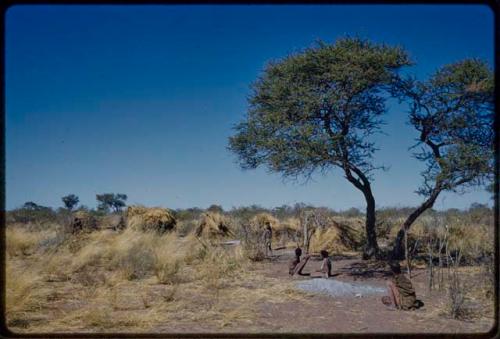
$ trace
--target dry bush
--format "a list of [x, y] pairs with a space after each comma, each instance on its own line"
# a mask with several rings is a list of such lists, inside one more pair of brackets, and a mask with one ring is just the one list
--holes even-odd
[[179, 275], [178, 275], [181, 263], [181, 260], [173, 260], [169, 259], [167, 260], [163, 260], [156, 258], [155, 259], [154, 271], [159, 283], [164, 284], [175, 284], [179, 283]]
[[460, 246], [463, 244], [458, 244], [457, 253], [456, 257], [452, 258], [448, 252], [447, 253], [450, 257], [452, 268], [451, 275], [447, 278], [449, 278], [448, 285], [448, 306], [450, 315], [455, 319], [464, 319], [468, 317], [469, 313], [469, 309], [465, 302], [465, 294], [466, 296], [465, 286], [459, 274], [459, 269], [461, 258], [461, 250]]
[[195, 235], [202, 238], [207, 239], [216, 239], [225, 238], [233, 234], [231, 230], [231, 220], [227, 217], [219, 213], [215, 212], [207, 212], [202, 214], [198, 222], [198, 225], [195, 231]]
[[270, 214], [268, 213], [260, 213], [251, 218], [250, 221], [250, 226], [256, 230], [254, 231], [263, 231], [266, 226], [267, 223], [270, 223], [271, 227], [274, 231], [280, 229], [280, 224], [279, 220]]
[[118, 266], [128, 280], [136, 279], [144, 278], [147, 274], [153, 270], [155, 263], [154, 253], [148, 248], [144, 248], [140, 243], [135, 243], [126, 250], [126, 251], [120, 254], [117, 260], [118, 262]]
[[122, 214], [111, 214], [110, 215], [106, 215], [100, 218], [99, 221], [100, 228], [103, 229], [121, 230], [125, 228], [125, 220]]
[[265, 248], [265, 244], [262, 240], [262, 231], [251, 224], [241, 224], [242, 241], [241, 243], [243, 252], [246, 257], [252, 261], [260, 261], [264, 260], [266, 251]]
[[250, 258], [251, 257], [255, 259], [252, 260], [258, 261], [264, 259], [266, 251], [260, 243], [262, 240], [261, 238], [268, 222], [269, 223], [273, 232], [272, 237], [274, 243], [278, 243], [284, 246], [290, 241], [297, 242], [301, 234], [301, 225], [299, 219], [291, 217], [286, 219], [282, 222], [278, 219], [268, 213], [259, 213], [250, 219], [246, 224], [246, 228], [241, 233], [246, 241], [245, 245]]
[[187, 276], [183, 276], [183, 269], [187, 262], [191, 263], [194, 261], [188, 259], [193, 250], [195, 252], [199, 243], [191, 237], [186, 237], [182, 239], [178, 238], [176, 234], [169, 234], [162, 237], [164, 239], [157, 239], [153, 247], [154, 263], [153, 265], [154, 273], [157, 278], [159, 283], [164, 284], [174, 285], [188, 280]]
[[242, 251], [238, 248], [226, 249], [219, 246], [212, 246], [207, 248], [207, 252], [199, 266], [198, 274], [198, 278], [203, 279], [204, 282], [207, 289], [216, 291], [227, 286], [227, 281], [225, 280], [236, 276], [239, 270], [245, 262], [245, 259]]
[[288, 241], [297, 242], [300, 237], [302, 236], [302, 232], [299, 218], [289, 217], [284, 220], [275, 226], [274, 230], [273, 237], [277, 240], [284, 246]]
[[161, 233], [172, 230], [176, 227], [176, 220], [173, 214], [168, 209], [162, 208], [148, 208], [140, 206], [129, 206], [127, 210], [127, 224], [129, 228], [138, 231], [155, 231]]
[[50, 236], [50, 232], [35, 232], [29, 231], [24, 228], [16, 226], [16, 227], [10, 226], [6, 228], [6, 251], [8, 255], [12, 257], [16, 256], [33, 254], [33, 253], [37, 248], [42, 241]]
[[477, 260], [487, 256], [491, 256], [494, 251], [494, 231], [493, 227], [485, 225], [455, 224], [450, 229], [450, 247], [456, 248], [461, 247], [464, 262], [470, 264], [475, 264]]
[[24, 269], [24, 270], [9, 263], [6, 266], [5, 305], [7, 318], [10, 319], [32, 307], [39, 302], [39, 292], [38, 288], [41, 281], [40, 274], [34, 270]]
[[196, 220], [182, 220], [177, 222], [176, 229], [178, 235], [182, 237], [186, 236], [191, 233], [196, 229], [198, 225], [198, 221]]
[[68, 241], [71, 235], [62, 227], [58, 227], [57, 229], [48, 234], [48, 236], [42, 239], [38, 244], [38, 249], [41, 255], [48, 254], [56, 251]]

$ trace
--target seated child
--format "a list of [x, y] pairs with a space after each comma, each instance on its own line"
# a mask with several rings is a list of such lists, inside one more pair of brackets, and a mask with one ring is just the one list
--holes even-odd
[[328, 251], [324, 250], [323, 249], [320, 253], [322, 258], [322, 262], [321, 269], [317, 272], [321, 272], [323, 277], [325, 278], [329, 278], [331, 276], [332, 264], [331, 260], [329, 259], [329, 255]]
[[310, 258], [310, 255], [307, 255], [301, 260], [302, 251], [300, 247], [295, 248], [295, 258], [290, 262], [289, 267], [289, 274], [292, 276], [297, 274], [300, 275], [310, 275], [302, 273], [302, 271], [305, 266], [305, 265]]

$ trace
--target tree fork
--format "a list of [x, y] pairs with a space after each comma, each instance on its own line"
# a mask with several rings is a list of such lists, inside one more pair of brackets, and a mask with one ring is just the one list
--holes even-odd
[[426, 211], [427, 209], [432, 208], [438, 196], [442, 189], [436, 186], [433, 191], [429, 198], [422, 203], [417, 209], [410, 214], [399, 231], [396, 237], [393, 249], [392, 256], [393, 259], [403, 259], [403, 248], [402, 244], [405, 234], [418, 217]]

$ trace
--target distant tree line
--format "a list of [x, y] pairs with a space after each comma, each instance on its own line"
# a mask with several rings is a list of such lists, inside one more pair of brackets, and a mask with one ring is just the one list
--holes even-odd
[[[64, 207], [54, 208], [43, 206], [31, 201], [27, 202], [20, 207], [7, 212], [7, 221], [22, 223], [36, 223], [41, 224], [51, 222], [59, 222], [62, 217], [66, 217], [75, 211], [82, 210], [97, 216], [113, 213], [120, 213], [125, 205], [124, 194], [111, 194], [99, 194], [98, 205], [94, 210], [82, 205], [78, 206], [79, 198], [73, 194], [62, 197]], [[333, 217], [356, 218], [362, 219], [366, 217], [363, 211], [355, 207], [344, 210], [337, 210], [326, 207], [320, 207], [302, 203], [297, 203], [293, 205], [284, 205], [272, 208], [267, 208], [257, 205], [234, 207], [225, 211], [222, 206], [214, 204], [205, 209], [197, 207], [171, 210], [178, 220], [195, 220], [203, 213], [208, 211], [228, 215], [243, 220], [248, 220], [260, 213], [268, 213], [281, 220], [289, 218], [300, 218], [303, 212], [320, 209], [328, 215]], [[429, 208], [424, 214], [429, 215], [453, 215], [467, 217], [479, 223], [488, 223], [493, 216], [493, 209], [485, 204], [472, 203], [468, 209], [461, 209], [452, 208], [442, 211], [437, 211]], [[376, 211], [377, 219], [381, 221], [398, 218], [404, 218], [415, 208], [411, 207], [384, 207]], [[112, 195], [119, 200], [109, 199]]]
[[49, 207], [43, 206], [31, 201], [25, 203], [20, 207], [7, 212], [7, 221], [10, 221], [22, 223], [34, 223], [57, 222], [59, 217], [66, 216], [70, 213], [76, 210], [83, 210], [98, 215], [106, 214], [111, 212], [116, 213], [121, 212], [122, 208], [126, 206], [127, 194], [104, 193], [96, 195], [97, 205], [97, 209], [93, 210], [83, 205], [78, 206], [79, 202], [79, 197], [74, 194], [69, 194], [61, 198], [64, 207], [56, 209]]

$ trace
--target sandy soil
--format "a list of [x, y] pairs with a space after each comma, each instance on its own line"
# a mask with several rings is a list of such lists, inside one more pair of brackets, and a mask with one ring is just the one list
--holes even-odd
[[[494, 323], [492, 318], [484, 318], [466, 322], [452, 319], [442, 314], [443, 306], [446, 302], [446, 294], [439, 291], [432, 291], [428, 294], [426, 270], [417, 270], [412, 271], [412, 279], [417, 295], [425, 304], [423, 308], [413, 311], [402, 311], [392, 310], [384, 306], [380, 300], [380, 296], [372, 295], [367, 295], [360, 298], [352, 297], [336, 297], [317, 295], [311, 296], [307, 303], [289, 302], [278, 304], [263, 304], [260, 308], [261, 315], [258, 322], [262, 329], [281, 332], [326, 333], [469, 333], [489, 332]], [[340, 259], [334, 261], [333, 273], [338, 275], [331, 278], [346, 282], [366, 282], [372, 285], [384, 287], [390, 273], [376, 263], [363, 261], [358, 259]], [[270, 276], [276, 276], [284, 280], [290, 279], [287, 273], [287, 255], [283, 255], [269, 265], [263, 265], [262, 272]], [[320, 267], [320, 261], [312, 262], [306, 266], [305, 272], [311, 271]], [[299, 279], [311, 279], [306, 277]]]
[[[412, 272], [412, 279], [417, 295], [425, 304], [421, 309], [410, 311], [391, 310], [382, 304], [379, 295], [368, 295], [360, 297], [338, 297], [310, 294], [305, 302], [299, 301], [279, 302], [281, 303], [261, 302], [254, 306], [255, 318], [251, 324], [232, 324], [224, 328], [222, 332], [243, 333], [338, 333], [406, 333], [410, 334], [425, 333], [488, 333], [494, 324], [493, 318], [484, 317], [470, 321], [461, 321], [449, 318], [443, 311], [446, 303], [446, 293], [442, 291], [432, 291], [428, 294], [426, 270], [417, 269]], [[375, 286], [385, 287], [386, 281], [389, 277], [389, 273], [380, 263], [363, 261], [359, 258], [344, 258], [334, 259], [333, 278], [345, 282], [365, 282]], [[272, 259], [258, 265], [257, 273], [284, 283], [296, 279], [312, 279], [308, 277], [291, 278], [288, 274], [288, 262], [292, 256], [291, 252], [281, 251]], [[191, 326], [178, 326], [172, 324], [154, 329], [160, 332], [166, 331], [185, 332], [221, 332], [221, 330], [207, 324], [198, 323]], [[304, 269], [305, 273], [319, 269], [321, 261], [312, 259]]]

